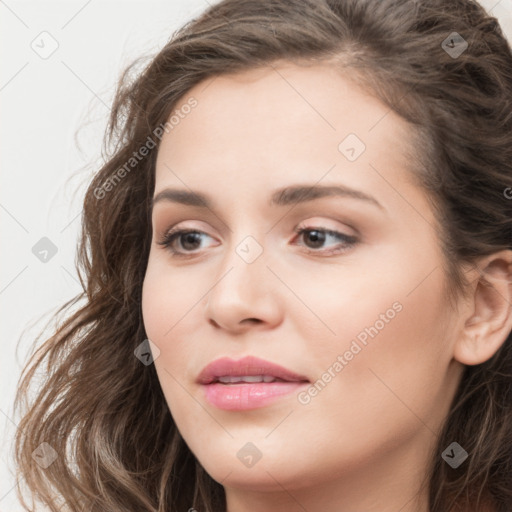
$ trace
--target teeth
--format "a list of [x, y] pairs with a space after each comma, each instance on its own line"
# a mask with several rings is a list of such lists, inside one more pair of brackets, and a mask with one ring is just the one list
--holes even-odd
[[218, 377], [218, 381], [225, 384], [240, 382], [253, 383], [263, 382], [267, 383], [275, 381], [276, 379], [275, 377], [266, 375], [258, 375], [256, 376], [226, 376]]

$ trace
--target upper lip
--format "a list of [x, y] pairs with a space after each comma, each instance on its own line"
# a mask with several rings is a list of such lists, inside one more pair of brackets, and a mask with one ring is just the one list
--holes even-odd
[[196, 381], [201, 384], [209, 384], [218, 380], [219, 377], [226, 376], [242, 376], [269, 375], [283, 380], [292, 382], [309, 381], [305, 376], [298, 374], [279, 365], [253, 356], [247, 356], [238, 360], [225, 357], [216, 360], [210, 363], [202, 370]]

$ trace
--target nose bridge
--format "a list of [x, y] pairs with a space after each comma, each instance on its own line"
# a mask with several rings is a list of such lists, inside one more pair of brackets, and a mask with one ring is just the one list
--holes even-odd
[[242, 227], [242, 222], [237, 229], [233, 228], [230, 242], [225, 245], [225, 249], [215, 283], [209, 293], [207, 303], [207, 314], [218, 325], [233, 328], [245, 319], [256, 319], [271, 323], [277, 320], [278, 308], [268, 280], [272, 277], [267, 268], [267, 254], [262, 241], [256, 239], [264, 236], [248, 234], [247, 223]]
[[[240, 212], [245, 211], [244, 215], [239, 213], [232, 224], [228, 240], [225, 244], [225, 252], [223, 255], [223, 266], [225, 271], [234, 266], [240, 271], [251, 274], [256, 270], [263, 272], [264, 268], [264, 261], [266, 257], [264, 246], [266, 244], [265, 230], [266, 226], [260, 213], [256, 211], [248, 212], [246, 207], [248, 199], [240, 198], [241, 202], [234, 211]], [[248, 266], [248, 268], [239, 268], [237, 267]]]
[[266, 258], [263, 242], [261, 242], [254, 236], [250, 234], [244, 236], [237, 235], [237, 231], [232, 231], [232, 238], [225, 252], [222, 256], [222, 268], [219, 276], [221, 280], [215, 288], [219, 289], [226, 287], [231, 288], [231, 293], [235, 292], [242, 296], [248, 295], [252, 288], [258, 284], [262, 285], [267, 277], [268, 271], [265, 264]]

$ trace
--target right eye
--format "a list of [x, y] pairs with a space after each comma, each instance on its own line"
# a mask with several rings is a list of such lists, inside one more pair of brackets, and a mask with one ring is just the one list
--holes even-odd
[[[196, 251], [199, 247], [200, 249], [201, 235], [210, 236], [201, 231], [193, 229], [177, 229], [175, 230], [171, 229], [170, 231], [166, 232], [162, 239], [157, 243], [165, 248], [174, 256], [187, 256], [194, 255], [189, 251]], [[176, 249], [176, 242], [179, 242], [181, 249]]]

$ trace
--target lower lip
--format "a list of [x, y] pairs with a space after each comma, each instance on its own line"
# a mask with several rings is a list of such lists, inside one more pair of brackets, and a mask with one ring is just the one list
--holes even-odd
[[203, 386], [205, 391], [207, 401], [216, 407], [224, 410], [239, 411], [259, 408], [269, 404], [309, 384], [308, 382], [283, 382], [261, 383], [223, 384], [218, 382]]

